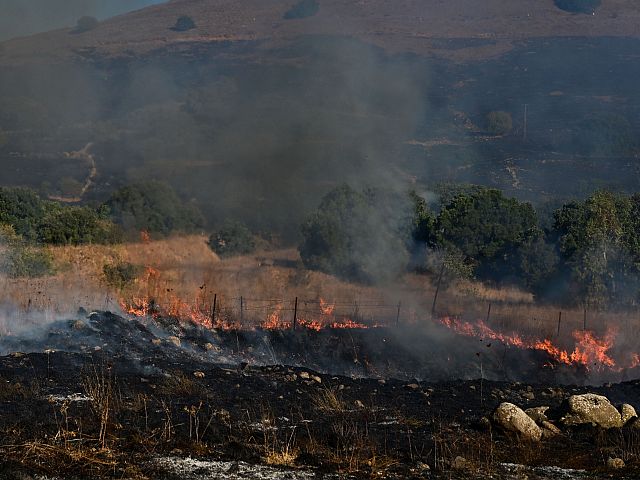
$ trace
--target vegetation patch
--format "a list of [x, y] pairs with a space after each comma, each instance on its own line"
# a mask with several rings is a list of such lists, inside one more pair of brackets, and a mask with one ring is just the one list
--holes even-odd
[[301, 0], [294, 6], [284, 14], [283, 19], [300, 19], [304, 18], [311, 17], [317, 14], [319, 10], [319, 4], [317, 0]]

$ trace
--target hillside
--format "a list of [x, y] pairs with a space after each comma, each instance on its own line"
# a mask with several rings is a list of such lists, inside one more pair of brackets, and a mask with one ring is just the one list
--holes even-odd
[[[103, 56], [126, 56], [137, 55], [189, 42], [201, 43], [225, 41], [259, 41], [271, 46], [289, 43], [293, 38], [304, 35], [348, 36], [379, 46], [391, 52], [435, 53], [460, 58], [479, 58], [506, 52], [515, 41], [537, 37], [616, 36], [639, 36], [640, 8], [634, 0], [612, 0], [605, 2], [595, 15], [577, 15], [558, 10], [551, 0], [523, 0], [507, 2], [500, 0], [404, 0], [392, 2], [381, 0], [354, 1], [322, 0], [317, 15], [302, 19], [284, 20], [283, 15], [295, 2], [284, 0], [173, 0], [166, 3], [109, 19], [93, 31], [73, 35], [71, 28], [4, 42], [0, 59], [3, 64], [28, 62], [61, 61], [88, 52]], [[187, 32], [171, 31], [177, 18], [183, 15], [191, 16], [198, 27]], [[442, 39], [456, 40], [450, 44]]]

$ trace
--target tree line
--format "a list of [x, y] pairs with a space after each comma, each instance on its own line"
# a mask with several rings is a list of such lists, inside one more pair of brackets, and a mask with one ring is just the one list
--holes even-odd
[[500, 285], [515, 284], [532, 291], [540, 299], [591, 307], [632, 306], [638, 303], [640, 290], [640, 194], [625, 195], [603, 190], [594, 193], [586, 199], [572, 201], [555, 210], [547, 226], [543, 226], [539, 214], [531, 204], [507, 197], [499, 190], [478, 186], [458, 186], [442, 189], [439, 202], [432, 206], [414, 191], [402, 196], [372, 190], [358, 191], [346, 185], [330, 191], [302, 226], [302, 241], [299, 248], [305, 266], [352, 280], [371, 282], [394, 278], [409, 270], [429, 273], [447, 281], [462, 278], [471, 278]]

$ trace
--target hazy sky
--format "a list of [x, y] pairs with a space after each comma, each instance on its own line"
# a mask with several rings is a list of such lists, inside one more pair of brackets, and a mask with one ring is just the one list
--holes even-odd
[[53, 29], [75, 25], [78, 18], [85, 15], [90, 15], [102, 19], [115, 15], [165, 1], [166, 0], [0, 0], [0, 41], [19, 36], [23, 36]]

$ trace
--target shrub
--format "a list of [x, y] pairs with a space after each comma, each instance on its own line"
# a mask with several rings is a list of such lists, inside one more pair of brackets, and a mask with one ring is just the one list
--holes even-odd
[[316, 211], [308, 217], [302, 226], [303, 240], [299, 247], [301, 258], [307, 268], [319, 270], [347, 279], [368, 282], [384, 281], [393, 278], [405, 270], [408, 262], [408, 254], [406, 248], [406, 240], [403, 236], [397, 221], [383, 202], [387, 197], [366, 192], [360, 193], [345, 185], [337, 188], [325, 195]]
[[510, 113], [503, 111], [491, 111], [487, 116], [487, 130], [490, 134], [495, 135], [504, 135], [508, 133], [512, 130], [513, 126], [512, 118]]
[[299, 2], [284, 14], [283, 19], [300, 19], [310, 17], [316, 15], [319, 10], [319, 4], [317, 0], [300, 0]]
[[156, 181], [149, 181], [133, 184], [116, 190], [104, 205], [111, 212], [112, 218], [126, 230], [144, 231], [165, 235], [175, 231], [193, 231], [202, 227], [204, 222], [201, 212], [194, 205], [183, 202], [168, 184]]
[[208, 243], [210, 248], [217, 254], [222, 257], [230, 257], [236, 255], [242, 255], [252, 253], [255, 249], [255, 241], [254, 237], [248, 228], [243, 224], [239, 222], [227, 221], [221, 229], [211, 235]]
[[601, 0], [554, 0], [555, 5], [562, 10], [567, 11], [573, 13], [578, 13], [593, 14], [597, 8], [601, 5]]
[[75, 33], [81, 33], [89, 31], [95, 29], [99, 25], [99, 21], [95, 17], [89, 16], [84, 16], [78, 19], [74, 32]]
[[74, 245], [94, 243], [106, 244], [117, 243], [120, 239], [120, 232], [112, 222], [103, 218], [94, 210], [89, 207], [68, 206], [68, 207], [52, 204], [47, 210], [38, 229], [38, 240], [46, 244], [67, 245]]
[[103, 267], [103, 272], [107, 285], [122, 289], [136, 279], [140, 271], [140, 267], [127, 262], [120, 261], [114, 264], [105, 264]]
[[20, 242], [10, 246], [3, 256], [0, 266], [0, 270], [12, 278], [28, 277], [32, 278], [50, 275], [54, 273], [53, 261], [53, 257], [47, 250], [40, 248], [26, 245]]
[[177, 19], [176, 24], [171, 29], [175, 31], [182, 32], [190, 30], [196, 28], [196, 25], [192, 18], [188, 16], [182, 16]]

